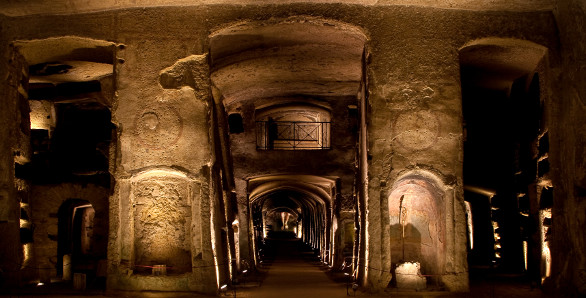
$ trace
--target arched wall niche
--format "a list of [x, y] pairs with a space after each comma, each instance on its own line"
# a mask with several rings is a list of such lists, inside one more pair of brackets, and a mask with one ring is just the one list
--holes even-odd
[[442, 184], [436, 176], [430, 173], [419, 171], [414, 171], [399, 177], [393, 185], [388, 200], [390, 230], [391, 260], [393, 267], [402, 262], [420, 262], [422, 274], [435, 275], [441, 274], [444, 265], [446, 230], [444, 203], [444, 191], [440, 188]]
[[192, 209], [191, 211], [193, 187], [191, 180], [185, 173], [176, 170], [164, 168], [157, 168], [138, 173], [131, 178], [131, 200], [132, 204], [131, 217], [133, 221], [132, 227], [133, 264], [135, 268], [135, 273], [142, 274], [152, 274], [149, 266], [158, 265], [165, 265], [169, 267], [167, 274], [178, 274], [192, 271], [192, 262], [191, 258], [192, 248]]

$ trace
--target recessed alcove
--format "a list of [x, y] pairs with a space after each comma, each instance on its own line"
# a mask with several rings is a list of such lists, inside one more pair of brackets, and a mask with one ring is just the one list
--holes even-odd
[[133, 239], [132, 244], [134, 273], [150, 275], [154, 266], [165, 266], [167, 274], [180, 274], [192, 271], [191, 250], [192, 243], [191, 238], [191, 210], [190, 181], [185, 174], [177, 171], [165, 169], [155, 169], [139, 173], [132, 180], [131, 201], [132, 199]]
[[444, 266], [446, 230], [444, 203], [444, 193], [438, 184], [437, 179], [430, 174], [412, 173], [403, 176], [394, 183], [388, 200], [389, 222], [390, 226], [391, 260], [394, 269], [399, 263], [410, 262], [416, 262], [420, 263], [422, 274], [430, 276], [428, 280], [428, 286], [436, 286]]

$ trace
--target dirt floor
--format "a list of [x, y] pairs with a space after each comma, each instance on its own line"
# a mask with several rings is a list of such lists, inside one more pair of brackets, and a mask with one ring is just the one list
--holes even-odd
[[[460, 293], [456, 294], [439, 291], [433, 292], [399, 291], [395, 289], [390, 289], [383, 293], [376, 294], [364, 292], [359, 288], [355, 291], [352, 290], [352, 284], [342, 272], [332, 273], [329, 267], [320, 262], [311, 251], [296, 240], [288, 239], [274, 239], [267, 247], [263, 262], [257, 272], [240, 276], [237, 285], [218, 294], [227, 297], [273, 298], [307, 298], [346, 297], [350, 296], [363, 297], [407, 297], [411, 298], [436, 297], [479, 298], [505, 297], [516, 298], [533, 298], [550, 297], [538, 289], [532, 289], [529, 283], [525, 282], [522, 276], [486, 274], [471, 279], [471, 293]], [[143, 297], [147, 298], [186, 297], [207, 297], [203, 295], [188, 293], [139, 292], [107, 291], [97, 289], [89, 289], [84, 292], [73, 290], [70, 284], [53, 284], [39, 287], [26, 287], [10, 294], [0, 295], [0, 297], [70, 297]]]

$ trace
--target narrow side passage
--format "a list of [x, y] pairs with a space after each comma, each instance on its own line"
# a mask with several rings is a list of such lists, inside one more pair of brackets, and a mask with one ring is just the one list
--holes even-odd
[[283, 298], [290, 297], [346, 297], [346, 291], [345, 284], [341, 283], [337, 283], [329, 279], [325, 272], [322, 270], [323, 266], [317, 257], [317, 253], [292, 234], [288, 237], [287, 232], [274, 232], [265, 239], [265, 246], [263, 250], [263, 261], [262, 270], [266, 270], [266, 277], [259, 288], [238, 289], [237, 297], [256, 297], [254, 298], [275, 297]]

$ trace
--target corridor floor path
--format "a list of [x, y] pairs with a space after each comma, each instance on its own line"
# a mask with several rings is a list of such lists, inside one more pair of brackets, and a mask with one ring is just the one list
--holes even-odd
[[316, 260], [311, 258], [309, 253], [305, 253], [301, 248], [298, 240], [288, 239], [276, 239], [271, 242], [272, 250], [271, 248], [272, 255], [267, 265], [265, 265], [266, 275], [260, 287], [238, 289], [236, 293], [237, 297], [272, 298], [303, 297], [301, 298], [319, 297], [323, 298], [328, 297], [347, 297], [345, 284], [332, 281], [326, 274], [322, 267]]

